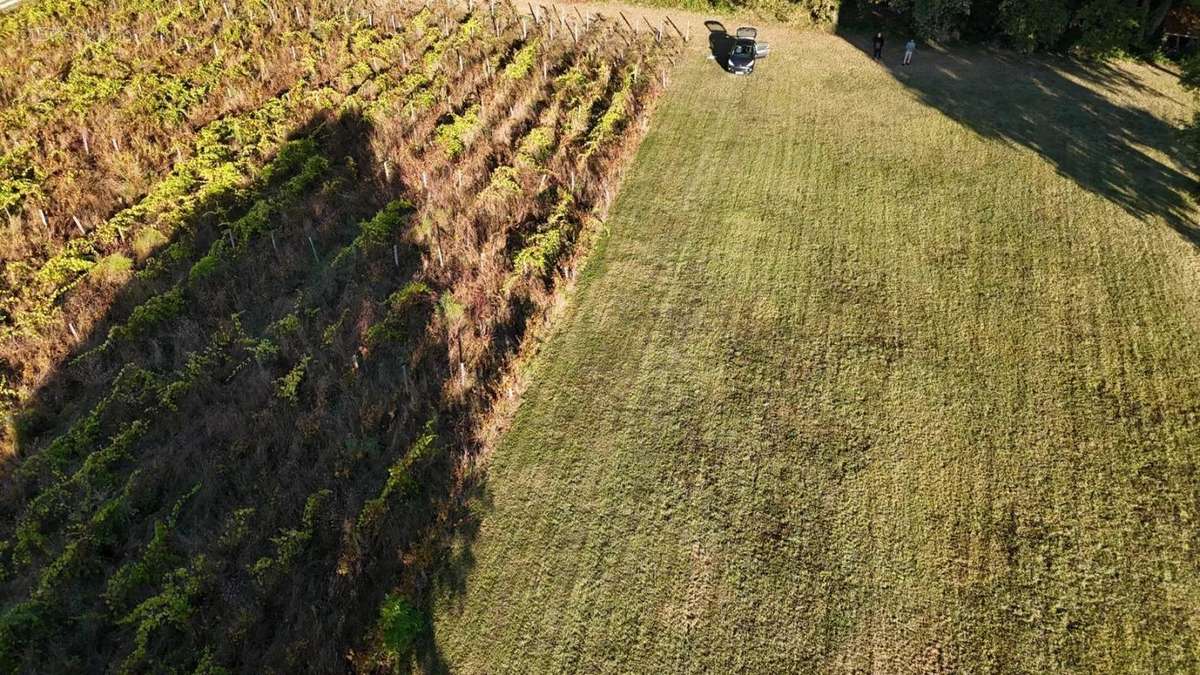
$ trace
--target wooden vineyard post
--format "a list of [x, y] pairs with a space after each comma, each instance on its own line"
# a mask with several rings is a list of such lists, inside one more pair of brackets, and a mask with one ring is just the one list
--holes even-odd
[[[614, 32], [621, 36], [630, 47], [632, 44], [630, 38], [624, 31], [620, 30], [619, 25], [617, 25], [614, 30]], [[622, 13], [619, 12], [624, 20], [626, 25], [628, 25], [632, 31], [632, 27]]]
[[[665, 16], [665, 20], [676, 32], [684, 41], [685, 43], [688, 41], [688, 37], [683, 33], [668, 15], [663, 15]], [[690, 24], [689, 26], [689, 34], [690, 32]]]
[[636, 35], [636, 28], [629, 21], [622, 11], [618, 11], [618, 12], [625, 24], [629, 29], [632, 34]]
[[648, 27], [651, 33], [655, 35], [656, 43], [661, 43], [661, 33], [657, 33], [655, 28], [644, 15], [643, 20]]

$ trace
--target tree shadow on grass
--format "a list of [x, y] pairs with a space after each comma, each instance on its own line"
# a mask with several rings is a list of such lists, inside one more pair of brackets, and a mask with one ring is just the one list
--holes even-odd
[[[912, 66], [901, 66], [899, 50], [886, 54], [882, 66], [922, 101], [983, 136], [1033, 150], [1057, 168], [1058, 173], [1091, 192], [1106, 198], [1142, 220], [1160, 219], [1188, 241], [1200, 246], [1200, 230], [1196, 222], [1194, 189], [1196, 178], [1177, 163], [1184, 155], [1178, 128], [1148, 110], [1122, 103], [1103, 93], [1105, 89], [1121, 89], [1151, 96], [1164, 95], [1122, 70], [1106, 64], [1093, 64], [1060, 57], [1028, 58], [1011, 53], [977, 47], [945, 49], [921, 47]], [[839, 30], [840, 37], [869, 55], [871, 34]]]

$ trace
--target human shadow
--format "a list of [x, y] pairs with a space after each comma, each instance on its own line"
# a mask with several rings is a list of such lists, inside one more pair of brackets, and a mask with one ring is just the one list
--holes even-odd
[[[913, 66], [902, 66], [896, 54], [886, 55], [881, 65], [900, 83], [923, 102], [983, 136], [1034, 151], [1079, 186], [1118, 205], [1133, 216], [1146, 221], [1160, 220], [1192, 244], [1200, 246], [1200, 234], [1195, 217], [1195, 178], [1185, 158], [1178, 128], [1149, 110], [1126, 103], [1105, 91], [1121, 89], [1149, 96], [1164, 95], [1123, 70], [1108, 64], [1084, 62], [1057, 56], [1028, 57], [975, 45], [950, 48], [920, 48]], [[870, 56], [871, 33], [842, 29], [839, 36]]]

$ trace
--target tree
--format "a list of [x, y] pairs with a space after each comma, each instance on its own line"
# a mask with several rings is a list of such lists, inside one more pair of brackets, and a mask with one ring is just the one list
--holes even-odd
[[1056, 47], [1071, 23], [1071, 11], [1065, 0], [1002, 0], [999, 9], [999, 31], [1010, 39], [1016, 48], [1026, 52]]
[[1076, 11], [1073, 24], [1080, 33], [1076, 46], [1086, 53], [1101, 56], [1105, 56], [1136, 49], [1144, 44], [1142, 37], [1145, 31], [1141, 21], [1145, 18], [1143, 8], [1138, 5], [1148, 0], [1091, 0]]
[[972, 0], [867, 0], [876, 4], [885, 6], [909, 18], [917, 32], [923, 37], [941, 40], [958, 38], [971, 12]]
[[1183, 6], [1200, 7], [1200, 0], [864, 0], [871, 3], [888, 7], [906, 17], [923, 37], [943, 40], [957, 38], [969, 27], [972, 34], [1009, 40], [1018, 49], [1028, 51], [1074, 47], [1094, 55], [1103, 56], [1124, 52], [1142, 52], [1153, 47], [1172, 8]]

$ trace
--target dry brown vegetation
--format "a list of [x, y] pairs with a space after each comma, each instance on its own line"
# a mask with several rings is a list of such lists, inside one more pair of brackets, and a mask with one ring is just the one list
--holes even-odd
[[[5, 248], [1, 361], [10, 416], [0, 509], [0, 670], [274, 672], [388, 669], [420, 642], [427, 566], [437, 561], [441, 529], [452, 519], [464, 485], [458, 469], [493, 402], [510, 394], [500, 385], [606, 210], [621, 168], [636, 144], [674, 42], [669, 36], [627, 35], [611, 20], [581, 15], [519, 16], [511, 6], [415, 6], [385, 11], [372, 3], [239, 6], [134, 1], [42, 3], [1, 20], [5, 44], [40, 42], [45, 60], [13, 46], [2, 52], [5, 194], [11, 241]], [[149, 72], [187, 89], [202, 70], [205, 84], [166, 115], [163, 93], [142, 81]], [[375, 621], [385, 594], [388, 605], [418, 618], [407, 633]], [[57, 37], [110, 23], [114, 28], [91, 44]], [[84, 87], [107, 93], [77, 96], [72, 72], [103, 78]], [[56, 92], [33, 96], [36, 81]]]

